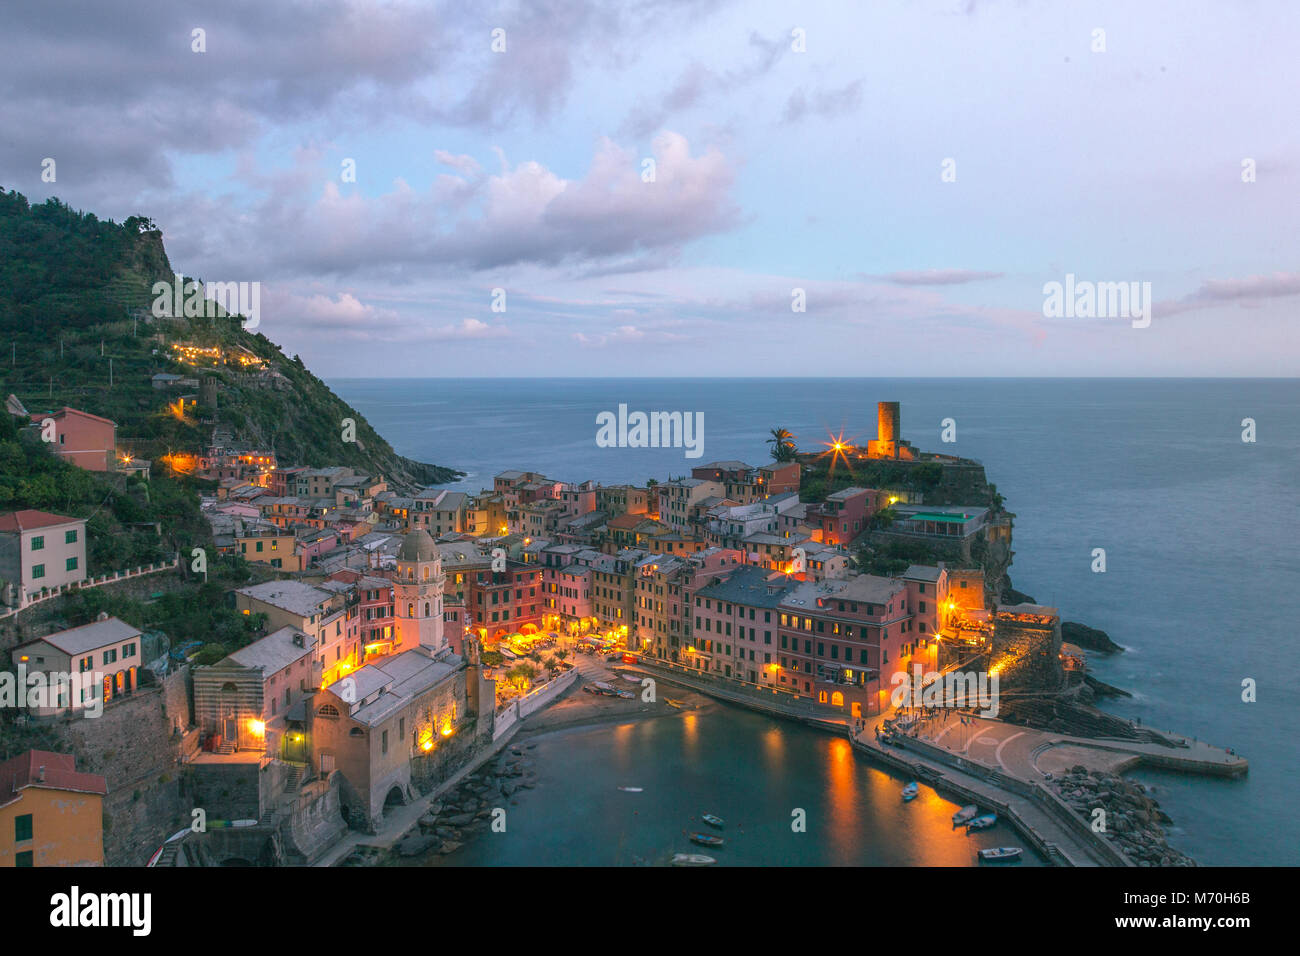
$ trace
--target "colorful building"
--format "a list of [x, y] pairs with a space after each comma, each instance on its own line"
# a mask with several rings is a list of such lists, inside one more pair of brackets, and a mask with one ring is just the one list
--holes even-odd
[[0, 764], [0, 867], [67, 867], [103, 865], [103, 798], [108, 793], [106, 778], [97, 774], [77, 772], [73, 755], [39, 750], [30, 750]]

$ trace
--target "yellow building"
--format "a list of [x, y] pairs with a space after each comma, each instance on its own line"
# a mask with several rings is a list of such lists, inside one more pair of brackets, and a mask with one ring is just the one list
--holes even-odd
[[0, 764], [0, 867], [103, 866], [103, 798], [107, 792], [106, 778], [96, 774], [77, 772], [73, 755], [33, 750]]

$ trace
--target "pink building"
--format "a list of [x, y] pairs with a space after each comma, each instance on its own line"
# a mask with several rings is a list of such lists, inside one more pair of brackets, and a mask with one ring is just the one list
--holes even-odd
[[59, 456], [84, 469], [98, 471], [115, 471], [116, 455], [115, 422], [66, 406], [55, 412], [31, 415], [31, 420], [43, 429], [46, 419], [53, 419], [54, 435], [53, 450]]
[[804, 517], [804, 523], [821, 533], [821, 540], [826, 544], [846, 546], [867, 529], [870, 517], [876, 512], [882, 493], [872, 489], [852, 487], [840, 490], [828, 496], [823, 502], [808, 505]]

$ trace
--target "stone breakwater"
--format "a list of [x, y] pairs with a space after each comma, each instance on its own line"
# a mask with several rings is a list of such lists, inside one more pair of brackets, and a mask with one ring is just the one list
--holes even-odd
[[471, 838], [487, 830], [494, 808], [518, 805], [514, 795], [535, 786], [537, 775], [528, 752], [535, 744], [507, 747], [503, 754], [465, 778], [452, 790], [430, 805], [415, 827], [389, 851], [375, 851], [371, 848], [361, 848], [342, 863], [346, 866], [394, 863], [434, 854], [447, 855], [460, 848]]
[[1163, 825], [1172, 822], [1143, 784], [1125, 780], [1118, 775], [1095, 770], [1090, 772], [1080, 765], [1075, 765], [1069, 772], [1050, 783], [1056, 793], [1091, 825], [1094, 810], [1100, 808], [1105, 811], [1105, 834], [1117, 849], [1139, 866], [1196, 866], [1194, 860], [1167, 845]]

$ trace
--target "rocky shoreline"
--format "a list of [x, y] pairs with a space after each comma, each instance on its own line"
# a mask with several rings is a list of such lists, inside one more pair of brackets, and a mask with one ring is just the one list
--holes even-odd
[[1087, 771], [1082, 765], [1075, 765], [1068, 773], [1050, 783], [1056, 793], [1091, 826], [1095, 809], [1105, 810], [1105, 834], [1122, 853], [1139, 866], [1196, 866], [1195, 861], [1167, 844], [1163, 824], [1173, 823], [1171, 818], [1161, 810], [1158, 802], [1148, 794], [1153, 791], [1139, 783], [1128, 781], [1116, 774], [1099, 771]]
[[338, 865], [345, 866], [410, 865], [414, 858], [450, 854], [461, 848], [467, 841], [490, 827], [492, 810], [508, 805], [517, 806], [516, 794], [535, 786], [537, 774], [528, 753], [536, 744], [525, 744], [521, 746], [509, 746], [493, 760], [466, 777], [453, 789], [431, 804], [416, 826], [390, 849], [374, 847], [359, 847]]

